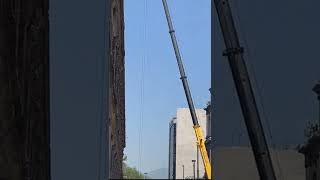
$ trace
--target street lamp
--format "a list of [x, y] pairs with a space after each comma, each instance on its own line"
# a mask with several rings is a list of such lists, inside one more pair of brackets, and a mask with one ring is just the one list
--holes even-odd
[[184, 165], [182, 165], [182, 171], [183, 175], [182, 173], [183, 178], [181, 179], [184, 179]]
[[192, 160], [193, 166], [193, 177], [195, 180], [195, 164], [196, 160]]

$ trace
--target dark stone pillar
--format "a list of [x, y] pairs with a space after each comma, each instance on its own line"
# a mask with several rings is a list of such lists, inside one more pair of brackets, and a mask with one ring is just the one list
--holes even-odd
[[124, 15], [123, 0], [111, 0], [111, 6], [110, 27], [110, 31], [109, 38], [110, 42], [109, 67], [109, 80], [110, 84], [109, 89], [109, 116], [110, 146], [110, 178], [114, 178], [118, 179], [123, 177], [122, 166], [123, 152], [125, 145], [125, 86], [124, 51]]
[[49, 35], [48, 26], [48, 0], [4, 0], [0, 2], [0, 107], [0, 180], [24, 180], [29, 178], [31, 180], [50, 180], [50, 147], [49, 114], [49, 62], [48, 41]]

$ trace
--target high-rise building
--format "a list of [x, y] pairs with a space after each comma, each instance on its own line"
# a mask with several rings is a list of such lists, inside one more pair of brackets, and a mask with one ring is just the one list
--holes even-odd
[[175, 169], [176, 153], [176, 118], [174, 117], [171, 121], [169, 125], [169, 168], [168, 179], [175, 179], [176, 175]]
[[[169, 169], [168, 175], [169, 179], [174, 179], [193, 178], [194, 174], [197, 176], [199, 173], [199, 178], [203, 177], [205, 172], [200, 152], [197, 150], [196, 139], [195, 133], [193, 128], [192, 119], [188, 108], [178, 108], [176, 116], [170, 123], [169, 138]], [[197, 117], [204, 137], [206, 137], [206, 128], [207, 122], [206, 115], [206, 111], [202, 109], [196, 109]], [[195, 171], [194, 169], [192, 160], [196, 160]]]

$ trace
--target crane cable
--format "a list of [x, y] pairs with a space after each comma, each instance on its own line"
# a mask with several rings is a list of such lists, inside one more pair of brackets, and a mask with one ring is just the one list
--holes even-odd
[[263, 120], [266, 122], [268, 134], [270, 138], [272, 148], [274, 149], [275, 157], [279, 172], [279, 178], [283, 180], [284, 179], [283, 174], [282, 168], [280, 164], [280, 161], [278, 151], [276, 150], [276, 146], [272, 135], [271, 124], [266, 112], [264, 104], [264, 100], [261, 91], [259, 84], [256, 77], [256, 73], [254, 69], [253, 63], [250, 61], [252, 57], [248, 43], [246, 35], [242, 30], [241, 25], [240, 13], [239, 6], [237, 2], [237, 0], [235, 0], [234, 2], [235, 14], [236, 20], [238, 21], [239, 31], [243, 40], [244, 46], [246, 47], [246, 51], [244, 53], [244, 57], [245, 55], [247, 59], [246, 64], [250, 67], [247, 69], [251, 70], [252, 74], [253, 87], [257, 93], [258, 97], [258, 101], [256, 101], [260, 104]]
[[142, 34], [140, 37], [140, 42], [142, 42], [142, 47], [141, 64], [141, 68], [140, 87], [140, 118], [138, 131], [139, 135], [139, 139], [138, 160], [138, 166], [139, 172], [142, 172], [142, 165], [143, 167], [142, 158], [143, 140], [143, 136], [144, 116], [144, 107], [145, 87], [145, 75], [147, 59], [147, 19], [148, 13], [147, 6], [148, 8], [147, 0], [144, 0], [143, 14], [143, 18], [144, 22], [142, 26]]

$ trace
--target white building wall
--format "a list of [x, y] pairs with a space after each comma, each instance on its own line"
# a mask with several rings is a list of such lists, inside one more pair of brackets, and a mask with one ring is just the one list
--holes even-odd
[[[192, 160], [197, 160], [197, 153], [196, 138], [194, 130], [191, 116], [190, 112], [188, 108], [180, 108], [177, 110], [176, 123], [176, 179], [183, 179], [183, 170], [182, 166], [184, 165], [184, 176], [185, 178], [189, 176], [193, 178], [193, 167]], [[204, 138], [206, 137], [206, 111], [202, 109], [197, 109], [196, 112], [198, 119]], [[204, 173], [205, 173], [200, 152], [199, 153], [199, 177], [203, 177]], [[197, 164], [196, 162], [195, 173], [197, 177]]]

